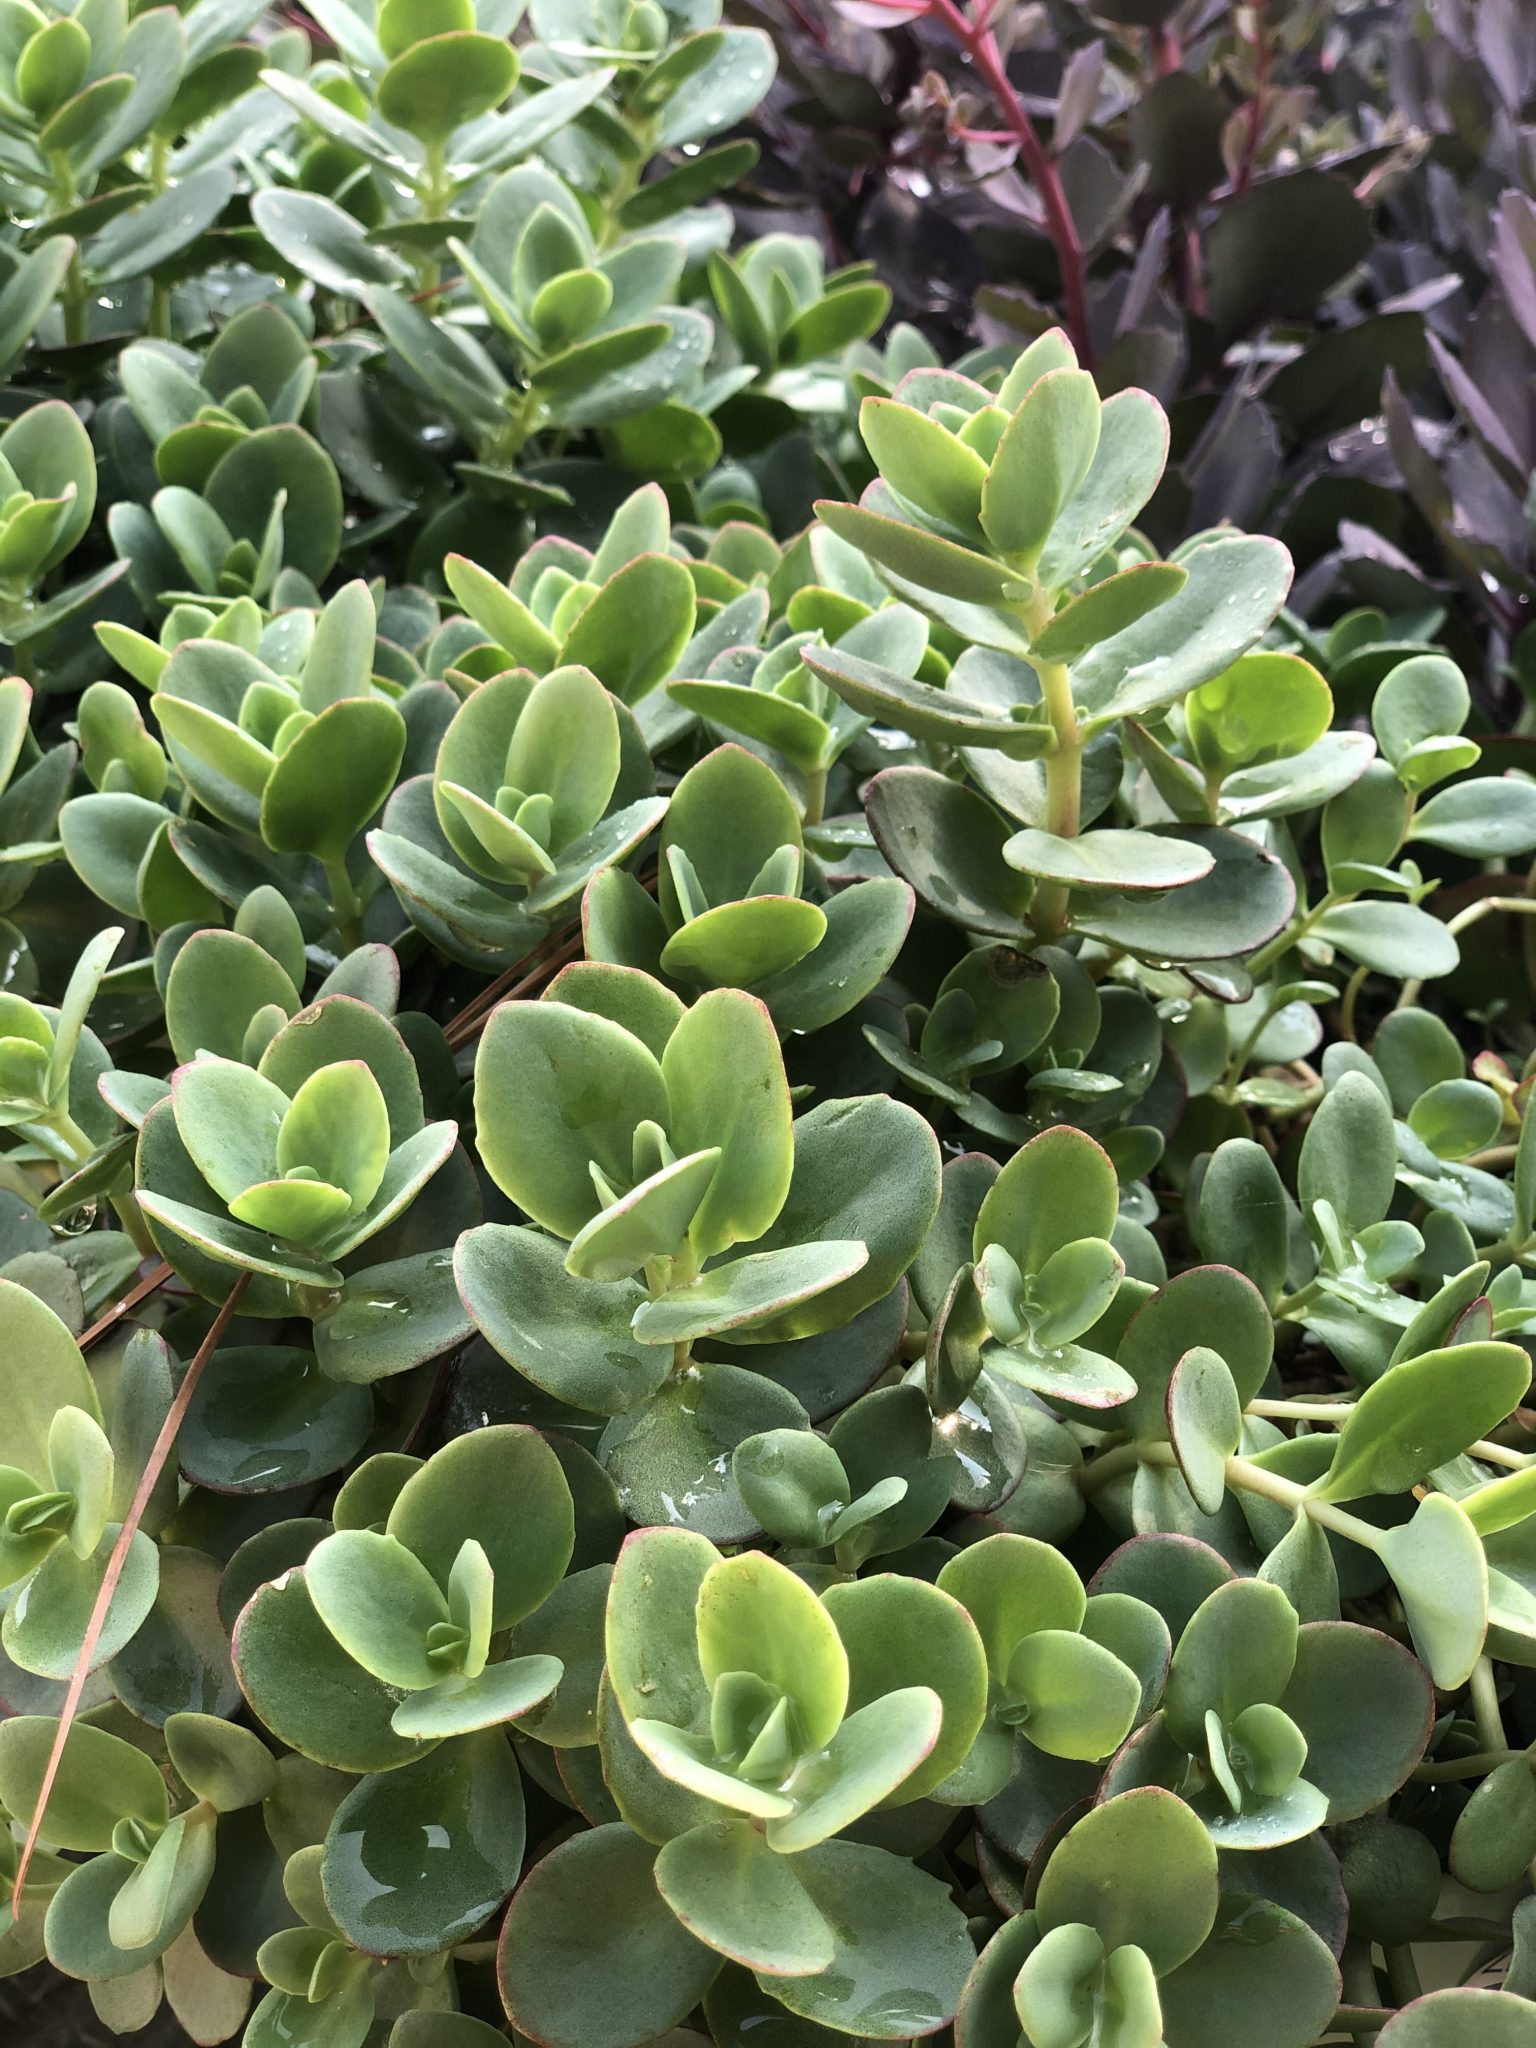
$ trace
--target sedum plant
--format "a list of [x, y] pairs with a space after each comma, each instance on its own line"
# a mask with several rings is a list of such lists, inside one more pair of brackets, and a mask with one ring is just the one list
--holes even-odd
[[97, 485], [94, 458], [87, 434], [72, 409], [56, 399], [27, 409], [8, 423], [0, 439], [0, 609], [5, 639], [14, 646], [57, 622], [88, 597], [91, 584], [61, 591], [39, 604], [36, 589], [49, 572], [60, 564], [84, 537], [95, 511]]
[[425, 1127], [404, 1144], [392, 1146], [389, 1110], [378, 1082], [363, 1060], [329, 1062], [310, 1070], [291, 1097], [257, 1068], [210, 1055], [196, 1060], [172, 1082], [170, 1104], [180, 1148], [228, 1216], [221, 1226], [216, 1208], [190, 1216], [186, 1204], [149, 1190], [147, 1214], [251, 1271], [276, 1271], [285, 1258], [294, 1258], [302, 1275], [315, 1268], [319, 1277], [406, 1207], [447, 1156], [457, 1134], [453, 1123]]
[[[502, 2012], [526, 2039], [638, 2048], [693, 2019], [729, 2045], [763, 2022], [864, 2039], [1199, 2044], [1242, 2025], [1276, 2048], [1309, 2048], [1338, 2022], [1417, 2024], [1406, 1959], [1442, 1925], [1423, 1877], [1428, 1801], [1462, 1802], [1441, 1826], [1462, 1885], [1491, 1896], [1536, 1854], [1513, 1673], [1532, 1661], [1523, 1435], [1532, 1154], [1514, 1043], [1468, 1044], [1418, 993], [1461, 969], [1458, 936], [1507, 911], [1496, 880], [1439, 915], [1452, 878], [1536, 848], [1528, 783], [1482, 776], [1465, 685], [1442, 655], [1388, 657], [1363, 729], [1333, 730], [1329, 684], [1280, 611], [1287, 565], [1274, 544], [1219, 532], [1158, 560], [1133, 526], [1165, 446], [1152, 400], [1099, 395], [1051, 336], [983, 382], [920, 366], [863, 414], [878, 481], [786, 544], [675, 520], [654, 487], [624, 496], [592, 548], [542, 539], [505, 575], [452, 555], [441, 600], [351, 579], [327, 599], [280, 554], [251, 587], [166, 589], [161, 620], [100, 629], [128, 678], [84, 690], [59, 832], [68, 872], [123, 917], [88, 947], [57, 1008], [8, 994], [16, 1171], [35, 1218], [0, 1286], [48, 1375], [17, 1401], [6, 1475], [4, 1652], [20, 1717], [0, 1743], [0, 1796], [15, 1821], [11, 1957], [82, 1977], [112, 2027], [166, 2000], [187, 2028], [252, 2042], [470, 2042]], [[154, 1258], [109, 1374], [82, 1356], [88, 1312]], [[200, 480], [272, 430], [253, 413]], [[122, 1229], [54, 1232], [105, 1201]], [[1335, 1006], [1351, 1028], [1310, 1061]]]
[[[938, 1159], [931, 1134], [914, 1114], [883, 1096], [842, 1101], [796, 1121], [773, 1022], [761, 1002], [740, 990], [716, 989], [689, 1007], [639, 970], [594, 964], [568, 967], [540, 1002], [501, 1010], [488, 1025], [475, 1061], [476, 1138], [487, 1170], [536, 1227], [488, 1223], [460, 1239], [454, 1263], [465, 1308], [494, 1348], [555, 1397], [612, 1419], [604, 1436], [621, 1483], [652, 1499], [700, 1481], [699, 1520], [721, 1536], [752, 1521], [727, 1473], [696, 1473], [707, 1443], [724, 1430], [737, 1442], [769, 1424], [804, 1424], [805, 1410], [790, 1388], [766, 1383], [751, 1368], [754, 1349], [842, 1330], [881, 1300], [916, 1249], [938, 1200]], [[733, 1363], [693, 1356], [707, 1339]]]
[[[1531, 2041], [1536, 1647], [1531, 912], [1536, 799], [1520, 733], [1491, 730], [1477, 641], [1400, 548], [1358, 591], [1317, 570], [1315, 477], [1274, 537], [1224, 517], [1268, 500], [1232, 453], [1246, 426], [1283, 417], [1332, 341], [1354, 421], [1364, 306], [1405, 286], [1373, 271], [1296, 361], [1276, 361], [1349, 255], [1326, 249], [1290, 297], [1182, 307], [1206, 382], [1164, 414], [1147, 309], [1162, 272], [1201, 289], [1200, 205], [1229, 222], [1311, 190], [1323, 224], [1365, 203], [1311, 162], [1330, 145], [1267, 68], [1312, 26], [1083, 17], [1120, 68], [1074, 59], [1040, 183], [1064, 269], [1101, 136], [1130, 125], [1171, 209], [1127, 283], [1115, 358], [1104, 292], [947, 368], [858, 249], [829, 258], [742, 132], [777, 64], [753, 9], [697, 0], [315, 0], [313, 37], [226, 5], [66, 13], [13, 0], [0, 65], [10, 216], [0, 268], [0, 359], [17, 373], [0, 448], [0, 850], [0, 1866], [0, 1968], [82, 1983], [103, 2029], [257, 2048], [739, 2048], [944, 2038], [959, 2048], [1305, 2048]], [[1173, 95], [1235, 95], [1230, 200], [1167, 191], [1167, 145], [1112, 101], [1145, 58]], [[808, 78], [798, 21], [761, 132], [771, 147], [846, 77], [844, 23]], [[992, 16], [933, 2], [1028, 157]], [[1256, 396], [1216, 400], [1239, 337]], [[1140, 233], [1139, 191], [1128, 189], [1104, 236]], [[871, 187], [916, 190], [904, 154]]]

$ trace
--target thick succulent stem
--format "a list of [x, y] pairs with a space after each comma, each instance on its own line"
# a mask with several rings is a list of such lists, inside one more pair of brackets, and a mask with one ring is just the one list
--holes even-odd
[[337, 924], [342, 952], [354, 951], [363, 942], [362, 903], [343, 857], [333, 862], [327, 861], [324, 866]]
[[[1082, 765], [1084, 744], [1068, 668], [1062, 663], [1040, 662], [1035, 664], [1040, 683], [1043, 703], [1053, 735], [1053, 748], [1045, 757], [1046, 795], [1046, 830], [1060, 838], [1075, 838], [1081, 830]], [[1044, 937], [1057, 938], [1066, 927], [1069, 915], [1068, 889], [1061, 883], [1041, 883], [1036, 892], [1031, 917], [1037, 931]], [[1029, 601], [1020, 609], [1023, 623], [1032, 636], [1041, 631], [1052, 615], [1052, 595], [1038, 585]]]

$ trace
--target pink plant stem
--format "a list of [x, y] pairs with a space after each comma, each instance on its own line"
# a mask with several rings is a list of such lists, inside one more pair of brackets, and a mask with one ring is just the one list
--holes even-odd
[[132, 1544], [161, 1473], [175, 1445], [178, 1432], [207, 1361], [213, 1355], [251, 1277], [249, 1270], [239, 1274], [182, 1380], [139, 1479], [127, 1514], [114, 1543], [71, 1677], [52, 1748], [18, 1864], [12, 1895], [12, 1913], [20, 1913], [26, 1878], [67, 1741], [91, 1667], [94, 1654]]
[[525, 971], [526, 961], [520, 962], [491, 984], [446, 1027], [445, 1036], [449, 1045], [456, 1049], [479, 1035], [494, 1009], [504, 1002], [521, 999], [544, 985], [565, 965], [577, 957], [583, 948], [580, 931], [564, 939], [556, 950], [542, 952], [535, 963]]
[[825, 28], [812, 16], [807, 7], [801, 4], [801, 0], [786, 0], [787, 12], [798, 27], [820, 47], [829, 46], [830, 38]]
[[172, 1269], [167, 1263], [161, 1262], [126, 1294], [108, 1308], [83, 1334], [79, 1340], [79, 1348], [85, 1353], [122, 1319], [172, 1277]]
[[1263, 137], [1266, 91], [1271, 53], [1265, 16], [1267, 0], [1254, 0], [1253, 20], [1254, 92], [1250, 103], [1242, 156], [1233, 184], [1234, 195], [1242, 197], [1251, 187], [1256, 160]]
[[1088, 318], [1084, 251], [1055, 165], [1009, 78], [995, 35], [988, 25], [993, 10], [989, 0], [978, 0], [977, 15], [969, 18], [955, 0], [926, 0], [929, 17], [943, 24], [970, 59], [989, 89], [1044, 208], [1048, 235], [1056, 255], [1062, 283], [1065, 324], [1082, 365], [1092, 368], [1093, 352]]

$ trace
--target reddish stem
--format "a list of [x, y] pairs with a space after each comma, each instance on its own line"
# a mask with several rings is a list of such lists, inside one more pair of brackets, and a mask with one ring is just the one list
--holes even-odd
[[450, 1047], [456, 1047], [474, 1036], [479, 1022], [489, 1010], [507, 997], [513, 987], [532, 972], [541, 971], [552, 949], [569, 942], [557, 933], [546, 935], [536, 946], [474, 996], [445, 1027], [445, 1038]]
[[583, 937], [579, 930], [553, 952], [546, 954], [520, 978], [516, 978], [523, 963], [509, 970], [493, 983], [446, 1028], [444, 1036], [450, 1047], [456, 1049], [477, 1037], [484, 1029], [492, 1012], [504, 1002], [518, 1000], [540, 990], [562, 967], [578, 957], [583, 950]]
[[809, 12], [800, 0], [785, 0], [786, 10], [797, 27], [820, 47], [825, 48], [829, 46], [830, 38], [825, 28]]
[[1193, 220], [1185, 220], [1181, 225], [1175, 249], [1176, 286], [1182, 303], [1190, 312], [1202, 318], [1209, 317], [1209, 305], [1203, 278], [1203, 262], [1199, 227]]
[[1243, 152], [1233, 184], [1234, 196], [1242, 197], [1250, 188], [1263, 133], [1266, 90], [1271, 58], [1271, 47], [1266, 31], [1266, 0], [1253, 0], [1253, 19], [1254, 91], [1249, 106]]
[[[585, 937], [579, 924], [564, 935], [552, 933], [477, 994], [447, 1025], [444, 1036], [454, 1050], [478, 1036], [485, 1026], [491, 1011], [505, 1001], [515, 1000], [541, 989], [564, 966], [581, 955]], [[654, 896], [658, 879], [654, 870], [640, 877], [641, 886]]]
[[955, 0], [926, 0], [929, 17], [943, 24], [970, 59], [990, 90], [1044, 208], [1048, 235], [1057, 258], [1063, 294], [1065, 325], [1083, 366], [1092, 368], [1093, 352], [1087, 309], [1085, 256], [1054, 160], [1044, 145], [1008, 76], [994, 32], [987, 25], [993, 10], [988, 0], [979, 0], [978, 16], [969, 19]]
[[87, 1351], [144, 1300], [155, 1292], [172, 1277], [172, 1269], [169, 1264], [162, 1262], [136, 1284], [129, 1292], [114, 1303], [86, 1330], [78, 1341], [82, 1352]]
[[12, 1912], [20, 1913], [25, 1882], [64, 1751], [104, 1625], [133, 1540], [139, 1528], [206, 1363], [216, 1349], [252, 1276], [249, 1271], [240, 1272], [181, 1382], [138, 1481], [131, 1504], [114, 1543], [70, 1679], [56, 1734], [17, 1867], [12, 1896]]

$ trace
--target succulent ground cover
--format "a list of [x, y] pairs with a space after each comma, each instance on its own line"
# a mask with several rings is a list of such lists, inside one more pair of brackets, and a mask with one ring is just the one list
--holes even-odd
[[[1536, 1028], [1536, 790], [1528, 747], [1535, 46], [1518, 8], [1445, 6], [1408, 38], [1385, 9], [820, 0], [311, 0], [301, 25], [244, 0], [0, 2], [0, 639], [0, 1879], [0, 1974], [84, 1985], [104, 2034], [282, 2048], [819, 2048], [938, 2037], [958, 2048], [1530, 2048], [1536, 2041]], [[894, 255], [892, 218], [950, 240], [954, 274]]]

